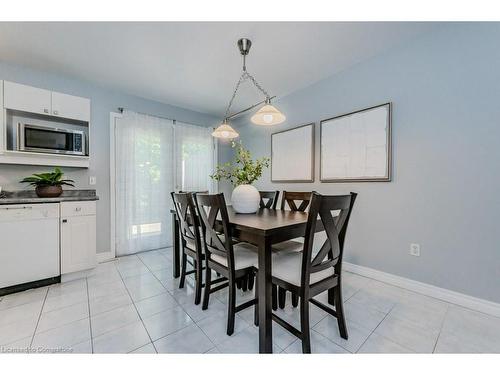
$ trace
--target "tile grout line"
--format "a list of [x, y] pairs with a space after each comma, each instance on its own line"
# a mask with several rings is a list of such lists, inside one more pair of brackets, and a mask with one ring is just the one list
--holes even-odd
[[88, 285], [88, 280], [86, 276], [85, 279], [87, 295], [87, 299], [89, 315], [89, 321], [90, 337], [91, 347], [91, 351], [92, 355], [94, 353], [93, 342], [92, 323], [91, 319], [90, 302], [89, 292]]
[[[398, 345], [407, 350], [411, 353], [416, 353], [415, 350], [409, 348], [402, 344], [397, 342], [391, 338], [384, 335], [378, 334], [376, 335], [378, 335], [394, 344]], [[391, 309], [377, 326], [370, 334], [360, 347], [357, 352], [358, 353], [362, 346], [365, 344], [369, 337], [371, 337], [374, 332], [375, 334], [375, 331], [383, 322], [389, 315], [396, 306], [394, 306]]]
[[370, 333], [365, 340], [364, 340], [356, 351], [357, 354], [362, 347], [368, 340], [379, 326], [382, 324], [392, 311], [395, 307], [397, 305], [394, 305], [386, 314], [384, 317]]
[[[152, 339], [145, 325], [141, 315], [138, 310], [136, 305], [125, 282], [123, 277], [119, 271], [120, 270], [117, 270], [122, 282], [124, 285], [135, 309], [141, 323], [142, 323], [143, 327], [147, 334], [149, 338], [150, 342], [157, 353], [156, 347], [155, 347]], [[146, 345], [142, 345], [129, 351], [129, 353], [142, 347]], [[144, 262], [136, 255], [136, 256], [144, 265]]]
[[[154, 273], [151, 269], [142, 259], [142, 258], [136, 255], [139, 259], [153, 276], [154, 277], [156, 278], [165, 289], [168, 294], [174, 299], [179, 307], [187, 314], [194, 324], [198, 327], [214, 346], [215, 348], [215, 343], [212, 342], [205, 333], [198, 325], [196, 321], [194, 321], [191, 317], [179, 303], [175, 298], [165, 287], [161, 281]], [[180, 329], [170, 333], [157, 339], [156, 341], [157, 341], [177, 332], [187, 327], [184, 327]], [[153, 340], [151, 338], [151, 342], [156, 352], [158, 353], [158, 352], [155, 345]], [[142, 316], [141, 318], [139, 311], [138, 313], [142, 322]], [[165, 257], [168, 263], [170, 261]], [[156, 315], [155, 313], [151, 316]], [[146, 332], [147, 330], [145, 326]], [[148, 334], [149, 336], [149, 331]]]
[[[168, 292], [168, 291], [165, 287], [161, 281], [154, 273], [151, 269], [140, 257], [136, 255], [137, 257], [140, 261], [148, 270], [151, 275], [161, 284], [164, 289]], [[120, 273], [120, 276], [122, 276], [120, 272], [118, 271]], [[165, 258], [167, 261], [169, 260]], [[154, 249], [153, 251], [155, 251]]]
[[[203, 330], [197, 323], [186, 311], [178, 301], [176, 299], [176, 302], [181, 309], [188, 315], [194, 324], [207, 338], [214, 346], [216, 348], [217, 348], [216, 344], [211, 340]], [[144, 264], [149, 271], [160, 283], [163, 287], [163, 284], [160, 279], [156, 276], [150, 268], [142, 259], [142, 258], [138, 257], [140, 261]], [[155, 341], [157, 341], [177, 332], [187, 327], [184, 327], [182, 328], [164, 336]], [[165, 291], [175, 299], [175, 297], [167, 290]], [[152, 342], [153, 346], [157, 352], [156, 346], [155, 346], [153, 340]], [[167, 261], [169, 260], [165, 258]], [[214, 348], [209, 349], [210, 350]]]
[[450, 305], [447, 305], [446, 311], [445, 313], [442, 321], [441, 324], [438, 336], [437, 335], [436, 341], [434, 345], [432, 353], [435, 353], [436, 348], [440, 337], [442, 332], [443, 327], [446, 319], [447, 318], [450, 307]]
[[46, 301], [49, 290], [49, 288], [48, 287], [40, 310], [40, 311], [36, 326], [35, 325], [35, 329], [33, 333], [32, 338], [30, 342], [30, 349], [32, 345], [34, 340], [34, 336], [36, 335], [37, 330], [41, 317], [43, 310], [44, 304], [45, 306], [45, 301]]

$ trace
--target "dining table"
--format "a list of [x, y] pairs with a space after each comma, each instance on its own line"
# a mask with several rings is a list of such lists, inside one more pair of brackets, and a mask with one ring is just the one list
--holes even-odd
[[[272, 353], [273, 348], [272, 337], [272, 245], [305, 236], [308, 213], [304, 212], [261, 208], [254, 214], [244, 214], [236, 213], [232, 207], [228, 206], [230, 229], [234, 239], [250, 243], [258, 247], [258, 290], [256, 291], [258, 299], [259, 331], [259, 353]], [[179, 224], [175, 210], [172, 210], [173, 246], [173, 275], [176, 279], [180, 274], [180, 257], [181, 257]], [[317, 220], [316, 233], [324, 230], [321, 220]]]

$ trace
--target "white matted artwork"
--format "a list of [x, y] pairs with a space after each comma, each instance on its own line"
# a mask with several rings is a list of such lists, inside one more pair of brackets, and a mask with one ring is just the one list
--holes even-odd
[[313, 123], [276, 133], [271, 135], [271, 182], [314, 182], [314, 123]]
[[391, 181], [391, 102], [381, 105], [369, 108], [321, 121], [320, 128], [320, 181], [325, 182], [342, 182]]

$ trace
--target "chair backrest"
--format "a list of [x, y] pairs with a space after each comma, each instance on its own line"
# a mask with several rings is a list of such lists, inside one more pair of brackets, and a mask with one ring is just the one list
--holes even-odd
[[179, 193], [185, 193], [200, 194], [207, 194], [210, 192], [207, 190], [203, 191], [179, 191]]
[[[352, 192], [348, 195], [332, 196], [321, 195], [317, 193], [313, 193], [309, 211], [304, 244], [302, 267], [302, 283], [311, 279], [309, 274], [322, 271], [331, 267], [335, 267], [335, 273], [340, 276], [345, 237], [349, 220], [357, 194]], [[313, 244], [318, 220], [323, 225], [327, 238], [318, 252], [313, 257]], [[332, 211], [338, 212], [337, 216], [333, 215]]]
[[[297, 192], [283, 191], [281, 203], [281, 210], [285, 210], [287, 204], [291, 211], [305, 211], [309, 205], [311, 198], [312, 192]], [[300, 201], [298, 208], [295, 201]]]
[[[260, 208], [276, 209], [277, 204], [279, 195], [279, 191], [259, 191], [260, 195]], [[264, 202], [264, 199], [268, 199], [267, 202]]]
[[202, 255], [202, 246], [200, 221], [198, 216], [193, 198], [193, 194], [189, 193], [176, 193], [172, 192], [171, 194], [179, 223], [183, 248], [187, 247], [196, 252], [197, 256], [201, 259]]
[[206, 257], [210, 257], [212, 253], [226, 258], [229, 270], [234, 271], [234, 255], [226, 202], [223, 193], [218, 194], [195, 194], [195, 200], [198, 214], [201, 220], [201, 226], [204, 239]]

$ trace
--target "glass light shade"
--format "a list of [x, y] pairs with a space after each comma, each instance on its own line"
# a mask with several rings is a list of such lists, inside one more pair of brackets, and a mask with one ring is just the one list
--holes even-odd
[[228, 139], [232, 139], [237, 137], [240, 135], [226, 122], [224, 122], [212, 132], [212, 136], [217, 138]]
[[270, 104], [266, 104], [258, 110], [251, 118], [251, 120], [254, 124], [261, 125], [274, 125], [279, 124], [285, 121], [286, 119], [285, 115], [272, 105]]

